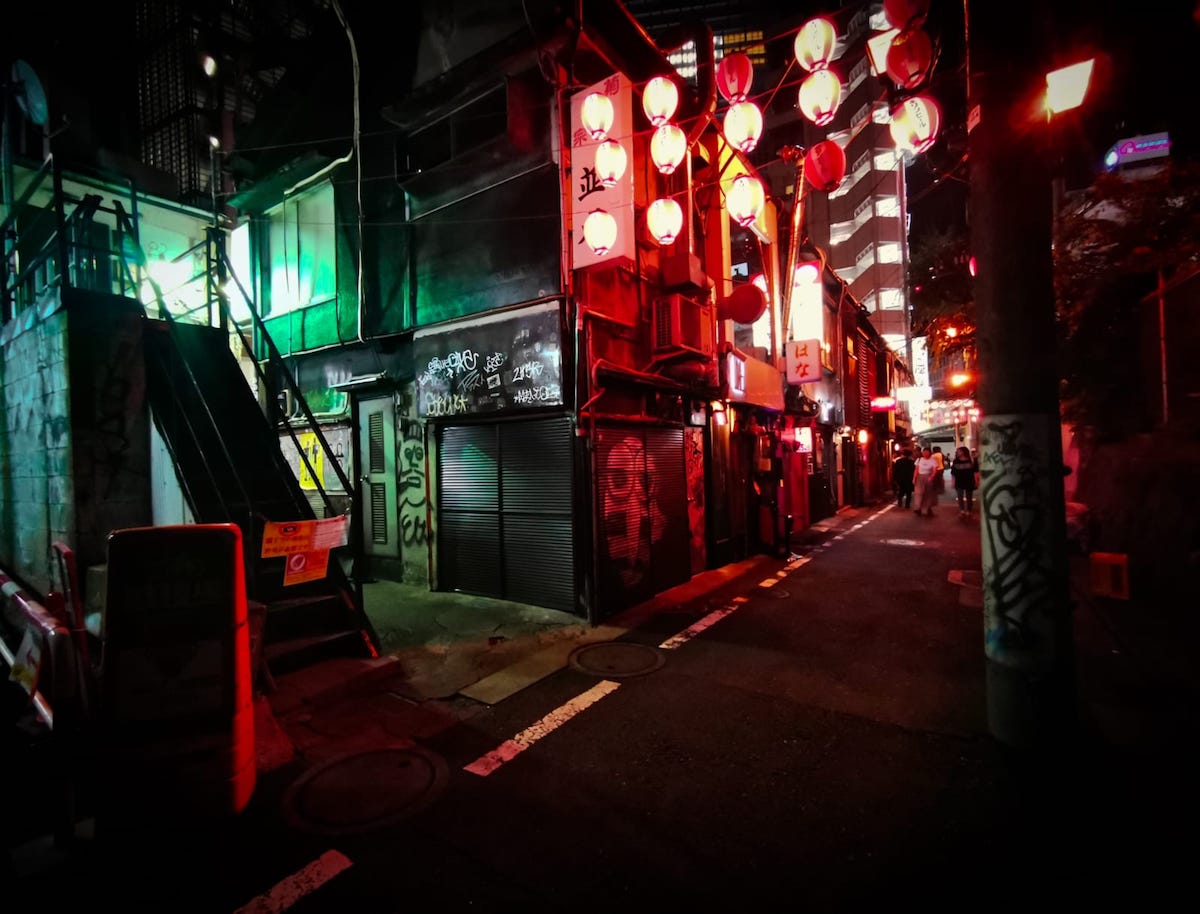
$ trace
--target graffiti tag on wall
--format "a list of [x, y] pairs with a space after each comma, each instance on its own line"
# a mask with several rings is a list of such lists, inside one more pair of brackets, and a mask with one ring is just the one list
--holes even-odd
[[985, 620], [985, 646], [989, 657], [997, 658], [1009, 655], [1036, 656], [1049, 653], [1054, 646], [1049, 609], [1051, 601], [1052, 575], [1049, 558], [1052, 529], [1047, 422], [1044, 416], [1032, 415], [993, 415], [983, 422], [980, 459]]

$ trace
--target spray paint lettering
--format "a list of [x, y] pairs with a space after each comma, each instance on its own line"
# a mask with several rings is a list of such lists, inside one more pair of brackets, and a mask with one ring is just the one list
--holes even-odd
[[436, 417], [454, 415], [467, 412], [469, 404], [468, 398], [462, 394], [425, 394], [423, 397], [424, 415]]
[[981, 490], [985, 610], [985, 643], [990, 657], [1021, 652], [1039, 654], [1053, 649], [1052, 620], [1046, 611], [1051, 601], [1052, 578], [1047, 547], [1050, 532], [1048, 468], [1044, 416], [992, 416], [984, 425], [981, 440]]

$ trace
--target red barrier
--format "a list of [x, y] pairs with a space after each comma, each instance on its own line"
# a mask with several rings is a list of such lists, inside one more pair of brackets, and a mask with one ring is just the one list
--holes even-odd
[[239, 813], [247, 806], [256, 784], [254, 716], [241, 531], [235, 524], [212, 524], [124, 529], [111, 533], [108, 544], [106, 611], [99, 720], [104, 760], [97, 825], [103, 816], [115, 820], [151, 816], [159, 823], [171, 818], [210, 818]]

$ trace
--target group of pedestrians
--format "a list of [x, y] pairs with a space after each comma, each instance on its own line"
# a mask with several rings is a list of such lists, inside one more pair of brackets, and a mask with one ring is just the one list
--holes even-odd
[[[896, 493], [898, 507], [912, 510], [919, 516], [932, 517], [940, 495], [945, 491], [945, 471], [947, 467], [941, 448], [925, 446], [914, 459], [912, 449], [905, 448], [893, 464], [893, 486]], [[979, 482], [978, 462], [967, 447], [959, 447], [949, 467], [954, 485], [960, 517], [972, 517], [974, 508], [974, 494]]]

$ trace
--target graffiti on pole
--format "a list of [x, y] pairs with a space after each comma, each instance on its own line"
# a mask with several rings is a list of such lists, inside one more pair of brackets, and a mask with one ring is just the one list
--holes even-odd
[[1044, 415], [992, 415], [983, 422], [980, 461], [986, 652], [994, 659], [1021, 660], [1048, 660], [1055, 643], [1052, 630], [1053, 572], [1051, 562], [1053, 529], [1048, 426]]

